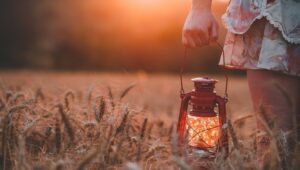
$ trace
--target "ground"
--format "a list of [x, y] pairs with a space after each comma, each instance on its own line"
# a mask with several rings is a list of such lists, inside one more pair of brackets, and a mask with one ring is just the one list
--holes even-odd
[[[157, 169], [173, 169], [178, 167], [189, 169], [180, 156], [176, 156], [172, 143], [178, 117], [180, 100], [179, 95], [179, 76], [175, 74], [148, 74], [144, 72], [127, 73], [69, 72], [21, 71], [1, 71], [0, 75], [1, 87], [1, 127], [8, 121], [7, 126], [2, 129], [2, 166], [11, 167], [39, 167], [43, 169], [59, 168], [80, 169], [86, 167], [90, 169], [128, 168]], [[246, 77], [229, 75], [229, 101], [227, 105], [227, 114], [234, 126], [238, 126], [236, 131], [239, 141], [253, 143], [253, 139], [248, 137], [253, 135], [255, 124], [252, 114], [251, 104]], [[184, 75], [184, 86], [186, 92], [192, 90], [192, 83], [190, 79], [194, 77], [207, 76], [219, 80], [216, 89], [218, 95], [223, 96], [224, 92], [224, 76], [200, 74]], [[98, 159], [93, 160], [94, 156]], [[11, 136], [7, 136], [10, 132]]]

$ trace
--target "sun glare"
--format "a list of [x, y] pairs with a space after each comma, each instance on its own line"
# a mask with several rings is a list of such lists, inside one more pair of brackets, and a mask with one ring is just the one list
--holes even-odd
[[156, 5], [162, 1], [152, 0], [128, 0], [131, 1], [133, 3], [134, 3], [138, 5], [147, 5], [145, 6], [152, 5]]
[[217, 0], [217, 2], [226, 3], [227, 3], [231, 0]]

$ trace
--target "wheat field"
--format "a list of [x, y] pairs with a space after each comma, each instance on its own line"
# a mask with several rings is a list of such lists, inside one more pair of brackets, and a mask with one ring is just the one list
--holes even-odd
[[[224, 159], [221, 154], [212, 160], [205, 160], [189, 155], [185, 149], [178, 148], [176, 144], [176, 125], [180, 103], [179, 92], [179, 78], [177, 74], [148, 74], [144, 72], [128, 73], [43, 72], [23, 71], [1, 71], [0, 76], [1, 152], [0, 163], [1, 169], [39, 170], [82, 169], [127, 169], [131, 170], [148, 169], [258, 169], [255, 160], [254, 143], [255, 125], [246, 78], [242, 76], [229, 76], [229, 101], [227, 105], [228, 116], [231, 122], [229, 127], [230, 139], [230, 154], [228, 158]], [[185, 90], [189, 92], [192, 88], [191, 78], [199, 76], [208, 76], [219, 80], [216, 89], [217, 93], [222, 96], [224, 92], [224, 77], [219, 75], [184, 75]], [[279, 157], [279, 162], [284, 158]]]

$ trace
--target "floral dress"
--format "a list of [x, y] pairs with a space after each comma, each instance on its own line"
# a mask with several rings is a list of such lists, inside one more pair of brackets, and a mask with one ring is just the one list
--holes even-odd
[[[231, 0], [226, 12], [223, 16], [223, 21], [225, 26], [228, 30], [224, 45], [225, 66], [230, 68], [245, 69], [261, 69], [277, 71], [286, 74], [296, 76], [300, 76], [300, 0]], [[223, 58], [221, 56], [220, 65], [224, 64]]]

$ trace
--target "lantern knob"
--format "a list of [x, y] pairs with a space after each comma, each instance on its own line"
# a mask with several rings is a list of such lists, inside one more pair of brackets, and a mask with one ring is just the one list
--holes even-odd
[[195, 89], [193, 89], [197, 92], [213, 92], [215, 87], [215, 85], [217, 82], [217, 80], [208, 78], [209, 77], [199, 77], [198, 78], [194, 78], [191, 80], [195, 83], [194, 84]]

